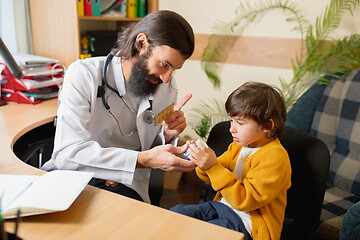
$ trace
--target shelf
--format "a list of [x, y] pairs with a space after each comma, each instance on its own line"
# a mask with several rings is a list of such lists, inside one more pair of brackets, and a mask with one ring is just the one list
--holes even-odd
[[139, 21], [143, 18], [137, 18], [119, 17], [105, 17], [85, 16], [78, 16], [79, 20], [92, 21]]
[[[82, 34], [88, 31], [115, 31], [132, 22], [138, 22], [143, 18], [133, 18], [111, 17], [101, 16], [97, 17], [91, 16], [78, 16], [77, 5], [77, 1], [73, 0], [59, 0], [55, 1], [43, 0], [29, 0], [31, 22], [31, 26], [33, 34], [33, 45], [34, 49], [33, 54], [56, 59], [63, 63], [67, 67], [80, 57], [81, 47], [80, 43]], [[150, 13], [158, 10], [158, 0], [148, 0], [148, 9]]]

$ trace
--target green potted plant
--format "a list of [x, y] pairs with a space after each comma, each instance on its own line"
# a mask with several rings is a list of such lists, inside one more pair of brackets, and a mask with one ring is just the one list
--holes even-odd
[[[326, 74], [339, 78], [340, 76], [345, 77], [353, 69], [360, 68], [360, 35], [356, 34], [344, 37], [340, 39], [334, 36], [334, 32], [338, 27], [343, 16], [348, 13], [352, 14], [354, 9], [359, 6], [360, 0], [331, 0], [324, 10], [316, 19], [315, 23], [311, 24], [304, 16], [295, 4], [291, 3], [287, 0], [266, 0], [254, 2], [253, 0], [240, 1], [240, 6], [236, 9], [236, 15], [234, 19], [229, 22], [220, 22], [215, 26], [216, 32], [210, 36], [208, 43], [202, 54], [201, 65], [208, 78], [213, 84], [214, 88], [219, 88], [221, 83], [218, 73], [220, 67], [219, 60], [227, 54], [223, 47], [230, 43], [231, 37], [235, 35], [239, 36], [245, 27], [249, 25], [257, 19], [276, 9], [281, 9], [284, 14], [286, 21], [294, 23], [295, 27], [292, 29], [301, 33], [301, 50], [291, 62], [293, 73], [293, 78], [289, 81], [279, 78], [281, 89], [284, 95], [287, 108], [289, 109], [311, 85], [317, 82], [321, 84], [328, 84], [327, 80], [322, 77]], [[201, 138], [206, 139], [208, 133], [212, 126], [217, 123], [216, 119], [222, 120], [218, 115], [225, 114], [223, 109], [218, 108], [218, 106], [213, 107], [201, 101], [196, 107], [192, 109], [189, 118], [189, 122], [192, 127]], [[213, 100], [219, 105], [220, 100]], [[215, 120], [213, 116], [217, 116]]]

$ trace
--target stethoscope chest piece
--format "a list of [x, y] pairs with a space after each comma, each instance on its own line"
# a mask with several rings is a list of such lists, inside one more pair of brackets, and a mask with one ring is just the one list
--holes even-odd
[[[120, 94], [118, 90], [114, 88], [109, 85], [106, 79], [106, 72], [109, 64], [113, 57], [114, 56], [110, 53], [107, 57], [104, 64], [102, 76], [102, 84], [98, 89], [98, 97], [101, 97], [104, 105], [106, 109], [110, 111], [111, 115], [110, 107], [107, 102], [105, 98], [105, 86], [118, 95], [119, 97], [124, 103], [131, 112], [135, 112], [127, 103]], [[150, 107], [143, 113], [143, 121], [148, 124], [150, 124], [154, 123], [154, 120], [155, 116], [152, 111], [152, 100], [149, 100]]]
[[152, 124], [154, 121], [154, 115], [151, 110], [146, 110], [143, 114], [143, 121], [148, 124]]

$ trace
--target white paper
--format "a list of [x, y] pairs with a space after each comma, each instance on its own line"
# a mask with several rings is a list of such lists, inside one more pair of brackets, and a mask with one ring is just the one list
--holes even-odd
[[[93, 176], [95, 173], [61, 170], [54, 170], [56, 171], [49, 172], [41, 176], [23, 175], [0, 175], [0, 194], [2, 194], [2, 203], [1, 210], [3, 218], [11, 218], [16, 217], [17, 208], [21, 208], [21, 216], [32, 215], [56, 211], [62, 211], [68, 209], [73, 202], [78, 196]], [[21, 195], [14, 200], [14, 197], [18, 196], [19, 192]]]
[[23, 82], [27, 89], [36, 89], [40, 88], [53, 86], [55, 85], [59, 86], [61, 85], [63, 81], [63, 77], [58, 77], [60, 78], [49, 78], [49, 80], [43, 80], [21, 79], [22, 83]]
[[[23, 53], [11, 53], [11, 54], [18, 65], [21, 66], [25, 67], [27, 65], [31, 65], [33, 64], [28, 64], [32, 62], [36, 63], [36, 65], [43, 64], [47, 64], [56, 63], [59, 61], [57, 60], [40, 56], [36, 55], [27, 54]], [[0, 62], [5, 63], [1, 56], [0, 57]]]

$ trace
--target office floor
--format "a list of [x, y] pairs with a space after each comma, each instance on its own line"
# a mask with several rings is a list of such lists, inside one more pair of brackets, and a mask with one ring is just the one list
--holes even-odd
[[164, 188], [162, 196], [160, 200], [160, 207], [167, 209], [169, 209], [174, 206], [178, 204], [197, 204], [199, 200], [200, 194], [200, 190], [199, 186], [195, 183], [189, 182], [182, 178], [177, 189], [175, 190], [168, 189]]

